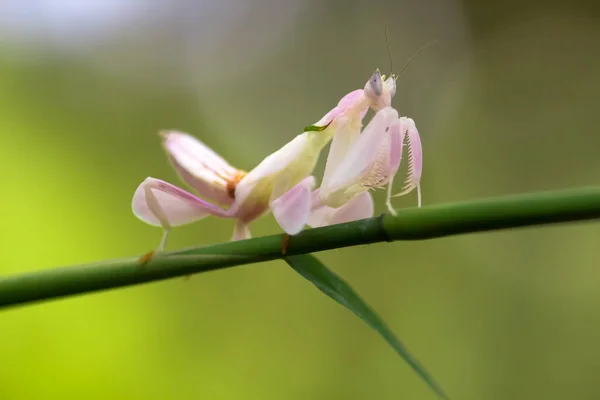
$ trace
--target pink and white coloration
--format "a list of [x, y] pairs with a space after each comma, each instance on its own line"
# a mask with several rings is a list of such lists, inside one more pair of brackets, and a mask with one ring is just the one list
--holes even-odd
[[[284, 229], [289, 225], [287, 214], [286, 192], [301, 182], [311, 173], [321, 148], [328, 142], [320, 132], [312, 132], [308, 135], [300, 135], [278, 151], [267, 157], [254, 169], [248, 173], [234, 168], [200, 141], [186, 134], [179, 132], [163, 133], [165, 148], [173, 165], [183, 180], [196, 190], [204, 199], [198, 197], [169, 183], [150, 177], [143, 181], [134, 194], [132, 208], [135, 215], [146, 223], [164, 228], [164, 235], [158, 250], [163, 249], [169, 230], [173, 227], [190, 223], [212, 215], [217, 217], [236, 219], [232, 240], [238, 240], [251, 237], [247, 224], [255, 219], [267, 213], [271, 206], [276, 217]], [[307, 159], [306, 154], [313, 155], [314, 161]], [[310, 197], [311, 186], [305, 196]], [[292, 228], [291, 233], [297, 233]]]
[[[236, 220], [232, 241], [250, 237], [249, 223], [271, 211], [279, 224], [286, 233], [294, 235], [302, 230], [312, 211], [312, 191], [316, 183], [311, 175], [323, 147], [331, 140], [336, 126], [335, 117], [347, 108], [343, 100], [316, 124], [317, 128], [302, 133], [276, 152], [265, 158], [258, 166], [248, 173], [235, 168], [200, 141], [182, 132], [163, 132], [164, 146], [171, 162], [182, 179], [199, 193], [204, 199], [164, 181], [149, 177], [138, 188], [133, 197], [132, 208], [135, 215], [146, 223], [163, 228], [164, 234], [158, 249], [162, 250], [171, 227], [187, 224], [204, 218], [210, 215]], [[363, 213], [359, 213], [357, 219], [363, 217]], [[352, 208], [353, 204], [345, 206]]]
[[[405, 195], [417, 187], [419, 207], [421, 205], [420, 184], [422, 169], [422, 152], [420, 139], [413, 120], [405, 117], [400, 118], [396, 110], [390, 106], [396, 90], [394, 75], [387, 79], [376, 70], [362, 90], [356, 90], [347, 95], [349, 104], [343, 112], [338, 114], [334, 120], [337, 130], [333, 139], [319, 193], [319, 199], [323, 205], [334, 208], [340, 207], [357, 196], [372, 189], [387, 186], [387, 198], [386, 205], [391, 213], [396, 214], [391, 204], [393, 178], [399, 169], [405, 140], [408, 154], [408, 175], [402, 191], [394, 196]], [[372, 108], [376, 113], [361, 134], [362, 121], [368, 108]]]
[[[235, 168], [200, 141], [185, 133], [173, 131], [162, 133], [164, 147], [172, 164], [182, 179], [199, 193], [204, 199], [164, 181], [149, 177], [136, 189], [132, 204], [134, 214], [146, 223], [163, 228], [164, 233], [158, 250], [162, 250], [170, 229], [202, 219], [209, 215], [236, 220], [232, 240], [250, 238], [248, 224], [271, 211], [284, 231], [291, 235], [299, 233], [305, 225], [315, 227], [352, 221], [373, 216], [373, 200], [368, 190], [388, 185], [388, 208], [394, 213], [390, 203], [392, 181], [399, 167], [405, 138], [409, 149], [409, 176], [400, 196], [419, 186], [422, 160], [420, 142], [412, 119], [398, 117], [397, 111], [389, 106], [396, 90], [394, 76], [386, 80], [376, 70], [363, 89], [356, 90], [343, 97], [336, 106], [321, 119], [276, 152], [267, 157], [249, 173]], [[333, 138], [321, 187], [314, 191], [315, 181], [311, 175], [322, 148]], [[361, 135], [362, 121], [370, 107], [377, 112]]]

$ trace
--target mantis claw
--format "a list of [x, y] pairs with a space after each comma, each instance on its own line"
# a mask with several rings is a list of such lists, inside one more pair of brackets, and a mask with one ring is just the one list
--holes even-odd
[[157, 254], [163, 251], [168, 237], [169, 231], [168, 229], [164, 229], [162, 238], [160, 243], [157, 249], [151, 251], [143, 255], [139, 258], [139, 263], [141, 264], [145, 264], [152, 260]]
[[397, 212], [393, 207], [389, 198], [386, 203], [387, 208], [389, 212], [392, 216], [397, 216]]
[[141, 256], [138, 261], [139, 261], [139, 263], [143, 265], [147, 263], [154, 257], [155, 253], [155, 251], [153, 250]]

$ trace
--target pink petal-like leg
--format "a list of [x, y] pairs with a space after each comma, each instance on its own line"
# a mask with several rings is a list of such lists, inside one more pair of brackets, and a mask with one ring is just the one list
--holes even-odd
[[285, 255], [292, 235], [299, 233], [306, 224], [310, 216], [312, 205], [312, 190], [315, 185], [315, 180], [313, 176], [308, 176], [282, 195], [270, 202], [271, 210], [277, 222], [285, 232], [283, 237], [281, 251]]
[[144, 222], [154, 226], [160, 226], [163, 230], [163, 236], [156, 252], [163, 250], [171, 227], [187, 224], [198, 220], [210, 215], [221, 217], [230, 217], [230, 212], [213, 205], [167, 182], [149, 177], [142, 182], [134, 194], [132, 202], [132, 208], [134, 215]]
[[198, 191], [203, 197], [220, 204], [232, 205], [234, 199], [230, 192], [246, 173], [233, 167], [224, 159], [198, 139], [185, 133], [176, 131], [165, 131], [160, 134], [164, 138], [163, 146], [167, 153], [169, 160], [180, 176], [186, 183]]
[[270, 206], [273, 214], [278, 223], [285, 232], [289, 235], [296, 235], [303, 229], [310, 215], [312, 203], [312, 190], [315, 184], [315, 180], [313, 176], [308, 176], [301, 181], [288, 191], [276, 199], [272, 200]]
[[333, 120], [341, 114], [352, 110], [359, 112], [361, 121], [368, 110], [368, 104], [363, 89], [357, 89], [347, 94], [339, 101], [337, 105], [318, 121], [306, 129], [309, 130], [320, 130], [326, 127], [333, 122]]
[[397, 120], [390, 128], [390, 147], [389, 170], [389, 179], [386, 197], [386, 205], [389, 212], [396, 217], [397, 213], [391, 203], [393, 181], [401, 163], [404, 137], [403, 126], [401, 120]]

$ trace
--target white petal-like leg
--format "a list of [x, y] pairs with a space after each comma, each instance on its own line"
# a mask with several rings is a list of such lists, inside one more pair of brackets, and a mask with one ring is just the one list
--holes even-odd
[[390, 179], [389, 183], [388, 181], [388, 186], [386, 196], [386, 206], [388, 210], [389, 213], [394, 216], [397, 216], [397, 212], [393, 206], [391, 202], [391, 198], [392, 196], [391, 192], [393, 183], [393, 179]]
[[234, 228], [234, 232], [231, 240], [234, 241], [249, 239], [251, 238], [251, 233], [249, 229], [248, 224], [237, 219]]
[[360, 135], [361, 124], [353, 126], [350, 123], [350, 119], [346, 117], [341, 117], [337, 122], [337, 129], [333, 137], [327, 157], [324, 173], [321, 186], [325, 189], [329, 187], [332, 178], [335, 174], [339, 167], [347, 156], [350, 150]]
[[372, 168], [376, 161], [382, 146], [394, 122], [398, 120], [398, 114], [396, 110], [390, 107], [386, 107], [376, 113], [363, 132], [354, 143], [342, 162], [340, 163], [328, 182], [324, 181], [321, 187], [321, 191], [333, 192], [342, 188], [348, 187], [361, 181]]
[[170, 232], [170, 229], [167, 229], [163, 228], [163, 232], [161, 240], [159, 245], [154, 253], [162, 252], [164, 249], [165, 248], [167, 239]]
[[291, 189], [279, 197], [271, 201], [270, 207], [274, 216], [278, 223], [285, 232], [290, 235], [296, 235], [302, 230], [309, 218], [312, 206], [312, 190], [315, 184], [315, 180], [313, 176], [308, 176]]
[[[323, 141], [321, 147], [315, 148], [311, 143], [311, 132], [304, 132], [296, 137], [278, 150], [266, 157], [239, 182], [235, 189], [235, 198], [237, 203], [243, 204], [255, 188], [263, 182], [273, 179], [274, 183], [274, 189], [282, 194], [289, 189], [289, 181], [292, 185], [296, 180], [304, 177], [311, 173], [317, 161], [321, 149], [327, 144], [327, 140]], [[272, 190], [267, 199], [273, 198]]]

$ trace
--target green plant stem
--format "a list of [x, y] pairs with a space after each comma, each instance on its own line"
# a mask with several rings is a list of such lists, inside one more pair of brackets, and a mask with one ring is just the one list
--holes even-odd
[[[474, 201], [399, 210], [396, 217], [387, 214], [369, 219], [315, 229], [308, 229], [290, 238], [286, 255], [304, 254], [338, 248], [386, 241], [430, 239], [460, 234], [595, 219], [600, 219], [600, 188], [585, 188], [581, 189], [500, 197]], [[129, 258], [54, 269], [0, 278], [0, 308], [66, 296], [132, 285], [252, 263], [283, 258], [282, 245], [285, 235], [273, 235], [236, 242], [230, 242], [163, 253], [145, 264], [141, 264], [138, 257]]]

